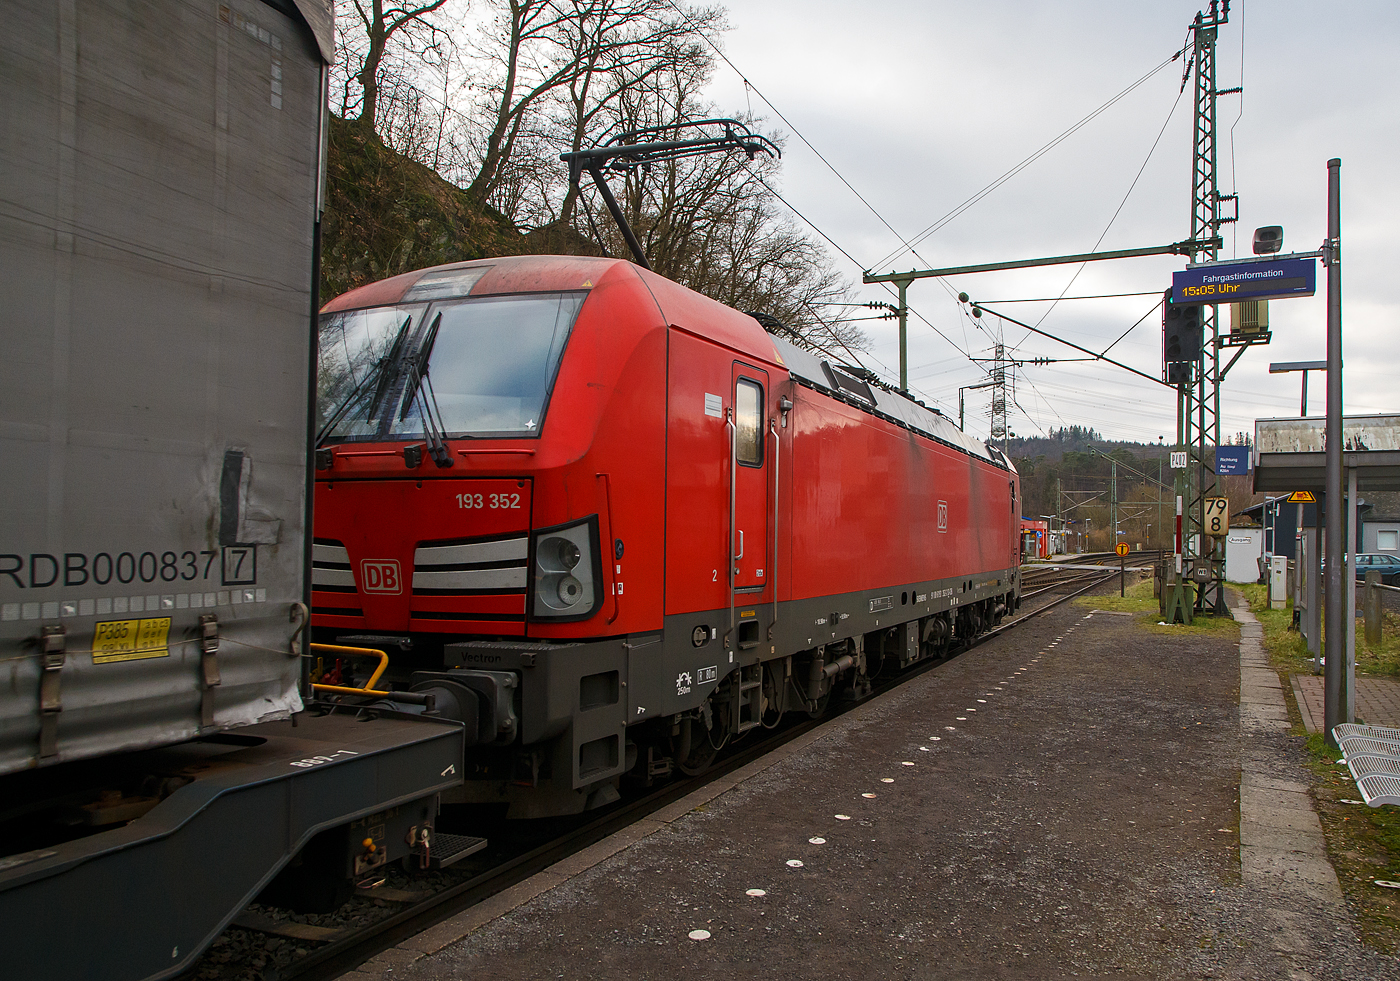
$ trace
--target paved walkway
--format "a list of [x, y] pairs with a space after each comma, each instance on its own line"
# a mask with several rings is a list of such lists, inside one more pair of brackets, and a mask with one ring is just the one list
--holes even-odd
[[[1282, 688], [1262, 643], [1262, 628], [1238, 593], [1230, 593], [1234, 616], [1241, 626], [1240, 655], [1240, 728], [1241, 732], [1240, 831], [1241, 872], [1245, 885], [1257, 891], [1277, 932], [1272, 938], [1275, 952], [1287, 963], [1308, 941], [1292, 902], [1300, 900], [1336, 919], [1346, 917], [1337, 876], [1327, 856], [1325, 839], [1304, 781], [1297, 779], [1296, 767], [1283, 768], [1269, 742], [1286, 734], [1290, 726]], [[1307, 977], [1307, 972], [1290, 963], [1290, 977]]]
[[1236, 607], [1243, 637], [1152, 635], [1126, 615], [1065, 609], [1048, 613], [1035, 632], [1006, 634], [871, 701], [681, 802], [363, 964], [344, 981], [441, 981], [488, 975], [501, 981], [544, 981], [586, 975], [621, 981], [725, 977], [760, 971], [775, 979], [844, 978], [1057, 981], [1075, 974], [1118, 981], [1212, 977], [1221, 981], [1391, 981], [1400, 976], [1400, 960], [1361, 947], [1326, 853], [1290, 728], [1279, 675], [1270, 669], [1255, 618]]
[[[1356, 720], [1372, 725], [1400, 728], [1400, 681], [1382, 678], [1356, 678], [1355, 711]], [[1325, 693], [1324, 676], [1294, 673], [1291, 677], [1291, 685], [1306, 729], [1310, 732], [1320, 732], [1325, 718]]]

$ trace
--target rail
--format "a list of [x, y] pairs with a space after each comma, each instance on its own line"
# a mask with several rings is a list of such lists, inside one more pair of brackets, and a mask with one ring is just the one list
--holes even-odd
[[[296, 938], [299, 946], [315, 948], [281, 969], [283, 981], [329, 981], [362, 964], [377, 953], [505, 889], [691, 793], [708, 782], [732, 772], [821, 724], [825, 718], [796, 720], [758, 743], [746, 743], [701, 776], [678, 780], [635, 799], [622, 802], [558, 835], [541, 842], [525, 834], [516, 845], [496, 853], [485, 867], [443, 869], [443, 886], [430, 894], [391, 889], [361, 890], [362, 898], [379, 899], [380, 918], [353, 925], [324, 929], [324, 935], [311, 939], [300, 933], [283, 933], [243, 924], [245, 930]], [[1075, 580], [1076, 590], [970, 639], [953, 657], [1044, 613], [1118, 576], [1116, 572], [1095, 574]], [[874, 694], [883, 694], [949, 662], [931, 658], [918, 663], [895, 678], [878, 682]], [[248, 942], [246, 955], [269, 956], [261, 941]], [[845, 711], [855, 710], [869, 702], [853, 702]], [[420, 693], [392, 693], [397, 698]], [[292, 930], [305, 925], [289, 921]], [[1093, 580], [1079, 587], [1083, 578]]]

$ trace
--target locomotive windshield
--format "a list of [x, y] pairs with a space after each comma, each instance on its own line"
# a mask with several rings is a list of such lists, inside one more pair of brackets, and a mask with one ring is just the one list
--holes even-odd
[[538, 433], [567, 339], [586, 293], [550, 293], [476, 298], [430, 304], [413, 304], [338, 312], [322, 316], [319, 341], [318, 442], [328, 439], [390, 440], [423, 438], [426, 411], [446, 436], [530, 436]]

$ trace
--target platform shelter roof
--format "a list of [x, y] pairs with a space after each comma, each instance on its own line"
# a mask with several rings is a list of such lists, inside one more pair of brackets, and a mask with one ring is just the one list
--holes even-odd
[[[1325, 481], [1326, 417], [1261, 419], [1256, 421], [1253, 454], [1254, 489], [1258, 492], [1298, 491], [1303, 490], [1322, 491]], [[1400, 413], [1343, 417], [1343, 468], [1356, 468], [1358, 491], [1400, 490]]]

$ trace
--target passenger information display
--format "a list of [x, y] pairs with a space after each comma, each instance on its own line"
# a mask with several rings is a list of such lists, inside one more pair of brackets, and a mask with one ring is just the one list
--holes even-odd
[[1179, 304], [1233, 302], [1314, 295], [1316, 285], [1316, 264], [1314, 258], [1275, 258], [1269, 259], [1198, 266], [1173, 273], [1172, 301]]

